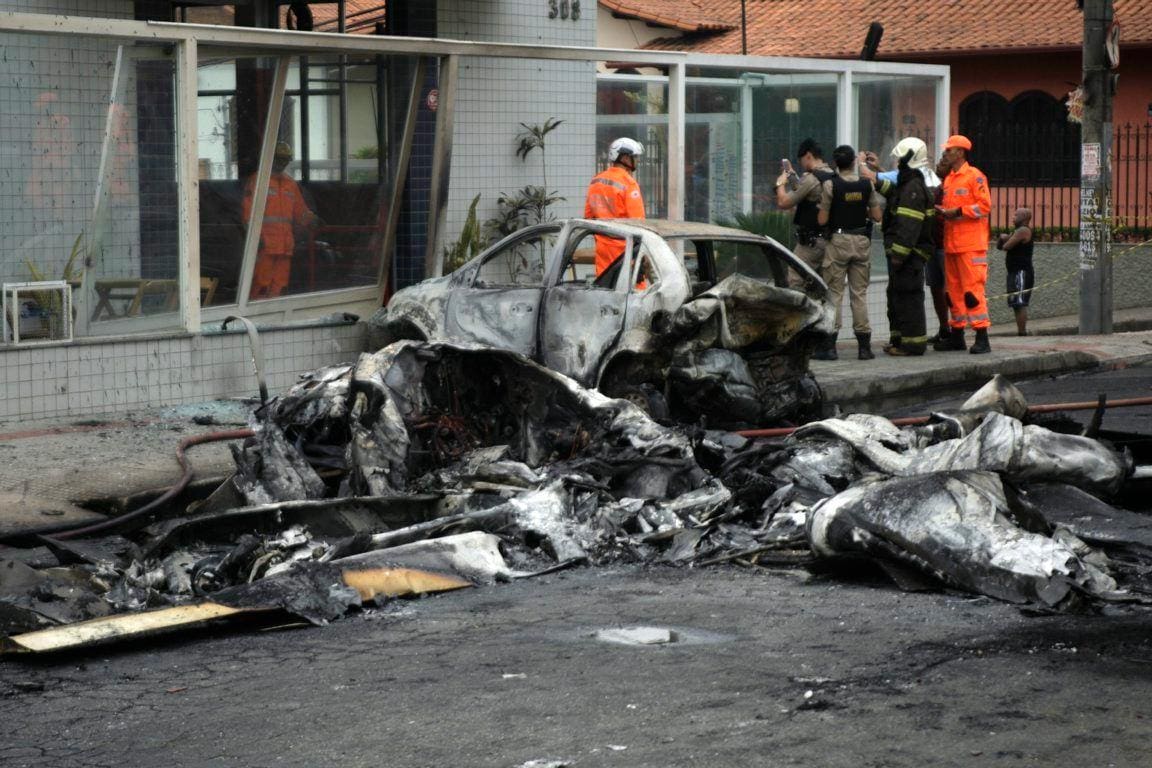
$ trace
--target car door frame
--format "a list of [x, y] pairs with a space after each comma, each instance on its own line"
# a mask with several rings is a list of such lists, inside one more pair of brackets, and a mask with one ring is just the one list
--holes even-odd
[[[467, 276], [465, 285], [450, 292], [445, 309], [445, 328], [448, 338], [515, 351], [533, 358], [537, 356], [540, 307], [555, 269], [555, 263], [561, 244], [565, 243], [568, 226], [559, 222], [545, 222], [516, 231], [495, 244], [470, 267], [471, 275]], [[533, 286], [503, 285], [490, 286], [477, 285], [484, 265], [518, 244], [550, 232], [556, 233], [557, 239], [544, 259], [541, 283]]]
[[[587, 220], [577, 220], [569, 224], [564, 237], [564, 244], [555, 251], [555, 263], [541, 307], [539, 326], [539, 361], [544, 365], [571, 377], [585, 386], [592, 387], [596, 385], [602, 359], [615, 345], [626, 327], [635, 252], [642, 242], [642, 235], [610, 224]], [[626, 242], [621, 265], [612, 286], [599, 286], [594, 283], [565, 282], [561, 279], [569, 257], [581, 240], [597, 233], [624, 238]]]

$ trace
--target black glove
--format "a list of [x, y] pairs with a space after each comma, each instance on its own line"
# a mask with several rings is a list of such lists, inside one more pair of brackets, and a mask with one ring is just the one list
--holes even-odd
[[893, 270], [899, 269], [903, 264], [906, 257], [895, 253], [892, 249], [888, 249], [885, 253], [888, 260]]

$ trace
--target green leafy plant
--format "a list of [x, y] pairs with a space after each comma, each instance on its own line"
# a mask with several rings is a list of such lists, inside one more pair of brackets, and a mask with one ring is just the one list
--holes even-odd
[[542, 186], [527, 185], [513, 193], [502, 192], [497, 200], [497, 210], [494, 216], [486, 220], [483, 226], [484, 234], [490, 241], [498, 239], [531, 224], [549, 221], [555, 218], [549, 211], [550, 206], [567, 198], [547, 189], [546, 137], [565, 121], [549, 118], [541, 125], [520, 124], [524, 130], [516, 135], [517, 146], [516, 156], [525, 161], [534, 149], [540, 149], [542, 166]]
[[531, 125], [520, 123], [524, 130], [517, 135], [518, 147], [516, 153], [520, 159], [526, 161], [528, 156], [534, 149], [539, 148], [541, 155], [543, 188], [547, 189], [547, 173], [545, 152], [546, 148], [546, 136], [565, 121], [549, 118], [541, 125]]
[[486, 244], [482, 229], [477, 218], [477, 208], [481, 195], [477, 194], [472, 201], [462, 230], [459, 239], [449, 246], [444, 248], [442, 256], [444, 274], [451, 273], [480, 253]]
[[[350, 170], [348, 176], [349, 181], [355, 183], [372, 183], [378, 181], [378, 173], [376, 168], [368, 169], [359, 168]], [[380, 158], [380, 148], [374, 145], [370, 145], [359, 148], [351, 153], [351, 158], [358, 160], [372, 160]]]
[[513, 193], [502, 193], [497, 201], [497, 211], [495, 215], [484, 222], [484, 232], [490, 241], [501, 238], [530, 224], [553, 220], [555, 218], [549, 211], [550, 206], [565, 199], [554, 192], [549, 192], [543, 187], [528, 185]]
[[[83, 232], [75, 238], [69, 256], [58, 278], [51, 277], [30, 258], [24, 258], [32, 281], [39, 282], [58, 280], [73, 284], [78, 283], [83, 275], [83, 267], [76, 266], [83, 262]], [[58, 291], [30, 291], [27, 293], [47, 317], [50, 324], [58, 322], [62, 312], [62, 297]], [[49, 335], [56, 336], [55, 328], [51, 328]]]

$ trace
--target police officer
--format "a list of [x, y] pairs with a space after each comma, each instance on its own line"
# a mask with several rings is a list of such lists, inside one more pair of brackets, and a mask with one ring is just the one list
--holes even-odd
[[[883, 200], [869, 179], [861, 179], [856, 170], [856, 152], [850, 145], [840, 145], [833, 152], [833, 159], [837, 168], [837, 175], [822, 184], [817, 223], [828, 228], [829, 238], [825, 253], [822, 275], [829, 288], [829, 298], [835, 309], [837, 336], [841, 322], [841, 304], [846, 280], [849, 288], [854, 331], [858, 342], [858, 359], [867, 360], [875, 357], [870, 348], [871, 334], [866, 299], [870, 275], [870, 244], [871, 222], [881, 220]], [[836, 360], [837, 356], [834, 336], [812, 355], [815, 360]]]
[[[777, 207], [782, 210], [795, 209], [793, 220], [796, 239], [795, 254], [820, 275], [823, 266], [826, 244], [823, 230], [817, 222], [821, 185], [836, 175], [823, 159], [821, 146], [811, 138], [805, 138], [797, 148], [797, 161], [804, 174], [797, 178], [786, 160], [775, 186]], [[803, 279], [792, 271], [789, 276], [789, 286], [796, 288], [802, 286]]]

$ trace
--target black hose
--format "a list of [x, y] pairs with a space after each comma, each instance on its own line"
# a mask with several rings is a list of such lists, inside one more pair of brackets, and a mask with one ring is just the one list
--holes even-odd
[[246, 428], [242, 429], [222, 431], [187, 437], [178, 444], [176, 457], [183, 471], [180, 480], [160, 496], [137, 509], [104, 521], [51, 534], [51, 538], [64, 540], [96, 533], [106, 532], [114, 529], [118, 532], [133, 530], [138, 526], [125, 526], [139, 520], [179, 495], [191, 481], [193, 473], [185, 455], [186, 449], [196, 445], [227, 440], [243, 439], [253, 436], [253, 431]]

